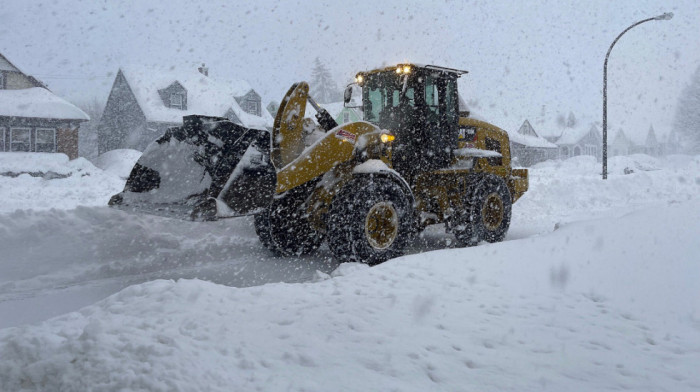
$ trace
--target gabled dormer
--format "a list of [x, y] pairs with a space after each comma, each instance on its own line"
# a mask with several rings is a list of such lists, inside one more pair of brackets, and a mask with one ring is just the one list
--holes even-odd
[[158, 91], [163, 103], [166, 107], [171, 108], [182, 110], [187, 110], [187, 91], [177, 80], [167, 87]]
[[261, 107], [261, 98], [259, 94], [252, 89], [242, 96], [235, 98], [239, 105], [245, 112], [258, 116], [262, 116]]
[[532, 126], [527, 119], [526, 119], [518, 131], [518, 133], [535, 137], [539, 137], [538, 135]]

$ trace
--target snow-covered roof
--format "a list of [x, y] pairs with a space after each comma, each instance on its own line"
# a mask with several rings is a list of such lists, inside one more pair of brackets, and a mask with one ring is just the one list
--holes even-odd
[[541, 137], [529, 135], [511, 131], [506, 131], [509, 135], [510, 141], [516, 143], [529, 147], [546, 148], [558, 148], [558, 146], [548, 141]]
[[[129, 66], [120, 68], [147, 119], [156, 122], [177, 123], [181, 122], [183, 116], [194, 114], [213, 116], [224, 116], [230, 108], [245, 127], [260, 129], [272, 127], [273, 117], [261, 107], [261, 116], [257, 116], [247, 113], [240, 107], [235, 98], [245, 94], [252, 89], [247, 82], [228, 80], [217, 81], [201, 73], [195, 68], [188, 70], [150, 68], [141, 66]], [[187, 110], [166, 107], [158, 91], [168, 87], [177, 80], [187, 91]]]
[[588, 134], [591, 132], [599, 133], [595, 125], [585, 126], [587, 125], [582, 125], [577, 127], [568, 127], [564, 129], [558, 140], [557, 138], [556, 144], [560, 145], [571, 144], [576, 144]]
[[43, 118], [67, 120], [90, 120], [89, 116], [79, 108], [65, 100], [57, 96], [45, 88], [37, 87], [13, 90], [0, 90], [0, 116], [9, 116], [35, 118]]
[[610, 133], [614, 133], [610, 136], [613, 136], [609, 139], [612, 140], [611, 144], [622, 145], [627, 145], [631, 146], [635, 144], [626, 134], [622, 129], [618, 130]]

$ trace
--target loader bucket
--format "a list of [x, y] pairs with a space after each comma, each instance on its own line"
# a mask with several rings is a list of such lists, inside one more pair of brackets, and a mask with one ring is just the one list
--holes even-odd
[[183, 117], [183, 126], [171, 128], [161, 137], [148, 146], [132, 170], [123, 191], [110, 199], [109, 205], [120, 209], [191, 220], [214, 220], [220, 218], [253, 214], [270, 204], [276, 188], [276, 172], [270, 160], [270, 136], [269, 131], [245, 128], [224, 118], [193, 115]]

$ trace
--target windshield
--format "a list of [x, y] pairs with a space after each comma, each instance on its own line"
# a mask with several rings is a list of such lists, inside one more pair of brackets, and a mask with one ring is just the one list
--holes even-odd
[[[410, 86], [410, 81], [407, 76], [401, 77], [392, 72], [385, 72], [381, 73], [373, 74], [367, 76], [367, 80], [363, 88], [364, 119], [375, 124], [381, 124], [388, 127], [394, 120], [392, 114], [394, 110], [402, 104], [409, 106], [415, 106], [415, 91], [414, 87]], [[406, 93], [402, 95], [402, 91]]]

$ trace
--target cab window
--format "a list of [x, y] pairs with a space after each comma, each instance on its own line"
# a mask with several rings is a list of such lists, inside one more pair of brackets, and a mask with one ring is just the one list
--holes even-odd
[[425, 86], [425, 103], [429, 110], [436, 114], [439, 113], [439, 98], [438, 79], [431, 76], [427, 76]]

